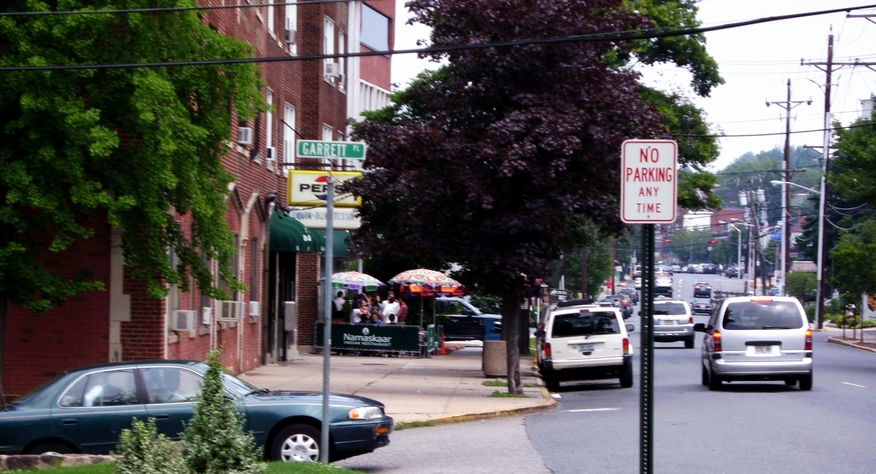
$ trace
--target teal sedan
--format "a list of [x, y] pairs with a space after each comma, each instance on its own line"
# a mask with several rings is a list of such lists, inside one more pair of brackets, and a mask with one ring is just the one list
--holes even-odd
[[[107, 454], [117, 446], [122, 429], [130, 428], [133, 419], [155, 418], [158, 431], [172, 439], [179, 439], [185, 423], [191, 418], [208, 365], [197, 361], [154, 360], [99, 365], [69, 370], [0, 409], [0, 455], [59, 453]], [[314, 462], [319, 460], [321, 448], [322, 393], [263, 390], [231, 375], [222, 373], [227, 395], [235, 399], [245, 419], [245, 431], [253, 433], [257, 446], [263, 447], [265, 459], [292, 462]], [[331, 394], [329, 401], [329, 459], [334, 461], [366, 453], [389, 444], [389, 436], [393, 429], [393, 419], [385, 414], [384, 405], [376, 400], [353, 395]]]

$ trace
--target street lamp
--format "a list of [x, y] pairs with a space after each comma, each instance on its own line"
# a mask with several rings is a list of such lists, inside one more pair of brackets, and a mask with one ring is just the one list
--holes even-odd
[[[742, 237], [741, 230], [732, 223], [727, 221], [719, 220], [718, 223], [728, 225], [732, 227], [737, 231], [738, 235], [737, 241], [738, 245], [737, 258], [737, 268], [738, 278], [742, 280], [742, 276], [741, 257]], [[745, 286], [745, 293], [747, 293], [748, 287], [748, 283], [746, 278], [744, 282]], [[740, 224], [745, 226], [749, 226], [749, 224], [739, 222]], [[745, 273], [748, 273], [747, 269]]]
[[820, 329], [820, 325], [823, 318], [823, 299], [824, 295], [822, 289], [823, 275], [824, 267], [823, 263], [824, 259], [824, 227], [825, 197], [823, 193], [815, 189], [803, 186], [789, 181], [771, 180], [771, 184], [776, 185], [790, 185], [795, 186], [816, 194], [820, 195], [821, 199], [821, 205], [819, 206], [818, 233], [817, 270], [817, 283], [816, 318], [815, 316], [816, 327]]

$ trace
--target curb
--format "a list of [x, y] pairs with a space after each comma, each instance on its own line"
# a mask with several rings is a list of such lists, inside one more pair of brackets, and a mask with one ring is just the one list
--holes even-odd
[[431, 426], [458, 423], [479, 420], [505, 417], [520, 416], [547, 411], [554, 408], [557, 404], [556, 400], [552, 397], [545, 387], [541, 387], [541, 391], [544, 402], [535, 406], [517, 408], [476, 413], [472, 413], [427, 419], [406, 421], [397, 424], [394, 431], [424, 426]]
[[828, 342], [842, 345], [872, 352], [876, 352], [876, 349], [870, 347], [862, 346], [857, 343], [859, 341], [855, 341], [845, 340], [837, 337], [831, 336], [828, 338]]

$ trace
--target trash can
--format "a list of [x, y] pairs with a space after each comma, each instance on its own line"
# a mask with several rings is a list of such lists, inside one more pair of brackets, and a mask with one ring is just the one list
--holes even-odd
[[502, 340], [485, 340], [483, 346], [483, 355], [482, 368], [486, 377], [507, 377], [507, 368], [506, 341]]
[[[493, 340], [502, 340], [501, 319], [485, 318], [484, 331], [485, 331], [483, 341]], [[500, 324], [497, 328], [497, 321]]]

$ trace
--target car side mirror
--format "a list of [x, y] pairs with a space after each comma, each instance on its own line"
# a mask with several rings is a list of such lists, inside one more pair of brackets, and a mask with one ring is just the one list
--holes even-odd
[[696, 323], [694, 326], [694, 331], [697, 332], [707, 332], [706, 329], [706, 325], [703, 323]]
[[626, 328], [628, 333], [630, 332], [634, 332], [635, 326], [632, 324], [626, 324]]
[[546, 333], [544, 330], [540, 329], [536, 331], [535, 330], [534, 335], [537, 337], [544, 337]]

